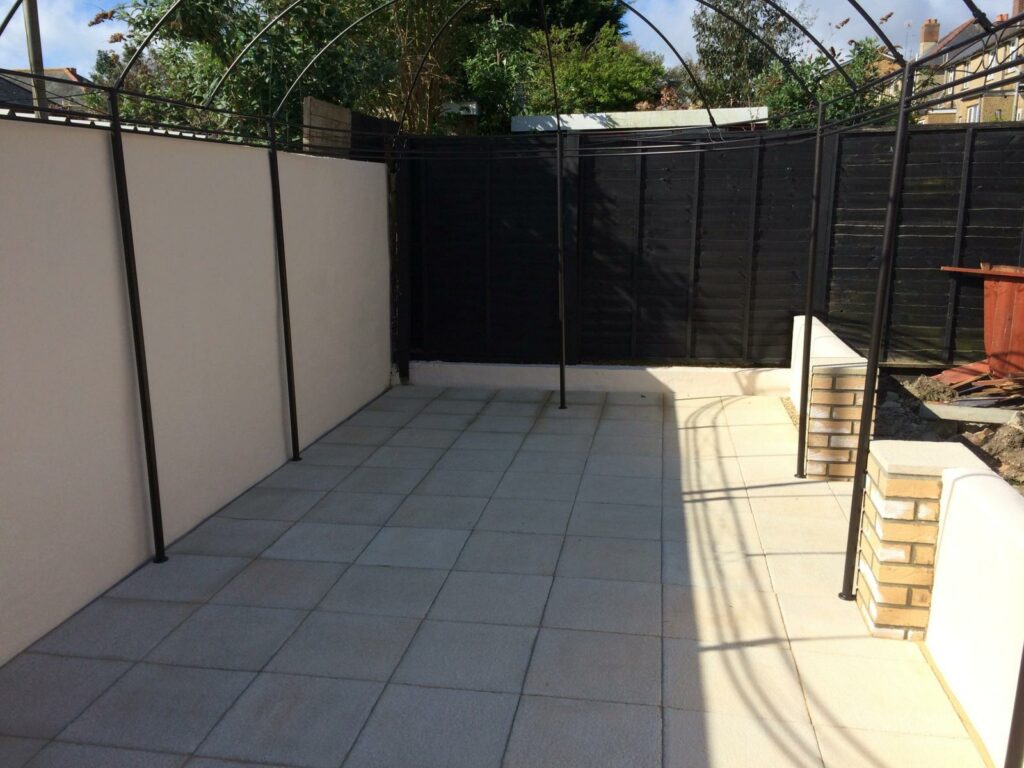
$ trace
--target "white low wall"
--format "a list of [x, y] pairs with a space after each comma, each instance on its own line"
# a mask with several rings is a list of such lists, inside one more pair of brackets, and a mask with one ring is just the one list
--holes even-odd
[[[566, 368], [567, 388], [573, 390], [671, 392], [677, 399], [708, 396], [769, 395], [783, 396], [788, 392], [789, 373], [787, 369], [763, 368], [707, 368], [678, 366], [648, 367], [573, 365]], [[505, 365], [412, 361], [410, 365], [410, 381], [415, 384], [439, 386], [466, 386], [559, 389], [559, 369], [557, 365]]]
[[[832, 365], [865, 364], [866, 360], [845, 343], [820, 321], [814, 317], [811, 328], [811, 349], [810, 366], [812, 370], [817, 366]], [[800, 402], [801, 383], [803, 378], [803, 352], [805, 315], [796, 315], [794, 319], [794, 323], [791, 348], [791, 362], [788, 395], [798, 409]]]
[[[136, 381], [108, 133], [97, 130], [0, 121], [0, 177], [4, 184], [0, 218], [0, 612], [0, 663], [4, 662], [150, 557], [151, 538]], [[157, 137], [125, 136], [126, 163], [136, 245], [166, 534], [172, 541], [285, 461], [288, 447], [288, 418], [267, 153], [262, 150]], [[307, 444], [387, 387], [390, 369], [388, 263], [384, 166], [345, 160], [281, 156], [281, 167], [301, 443]]]
[[1024, 582], [1024, 497], [995, 474], [986, 470], [951, 469], [943, 472], [939, 543], [937, 549], [931, 610], [925, 643], [932, 660], [995, 763], [1003, 766], [1018, 672], [1024, 641], [1024, 611], [1020, 610], [1020, 590]]

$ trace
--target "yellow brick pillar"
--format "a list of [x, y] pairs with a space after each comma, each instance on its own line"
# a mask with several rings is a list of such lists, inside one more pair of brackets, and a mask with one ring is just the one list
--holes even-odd
[[857, 582], [857, 601], [872, 633], [877, 636], [904, 639], [922, 639], [928, 622], [941, 516], [942, 472], [952, 468], [985, 468], [984, 464], [963, 444], [905, 441], [872, 441], [870, 449], [862, 515]]
[[826, 365], [813, 365], [809, 391], [807, 449], [805, 472], [808, 477], [816, 479], [849, 480], [854, 475], [856, 443], [858, 439], [865, 378], [865, 366], [861, 364]]

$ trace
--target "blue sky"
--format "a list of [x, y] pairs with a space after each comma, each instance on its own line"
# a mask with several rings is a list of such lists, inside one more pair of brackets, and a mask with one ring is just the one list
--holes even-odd
[[[75, 66], [85, 75], [91, 70], [97, 48], [107, 47], [107, 37], [118, 28], [110, 23], [88, 28], [88, 21], [107, 6], [99, 0], [39, 0], [44, 61], [47, 66]], [[883, 29], [900, 46], [909, 39], [911, 50], [916, 50], [919, 28], [925, 18], [938, 18], [945, 32], [970, 15], [960, 0], [862, 0], [861, 5], [877, 18], [892, 10], [893, 16]], [[829, 44], [839, 49], [845, 46], [847, 40], [869, 34], [869, 29], [844, 0], [806, 2], [806, 8], [817, 16], [812, 30]], [[637, 0], [636, 6], [663, 30], [684, 55], [692, 52], [690, 17], [697, 4], [694, 0]], [[20, 17], [14, 19], [0, 41], [0, 67], [19, 68], [26, 66], [23, 27]], [[641, 22], [628, 17], [635, 40], [643, 46], [666, 55], [666, 62], [672, 63], [671, 54], [654, 33]], [[991, 16], [1011, 10], [1012, 0], [982, 0], [977, 4]], [[839, 31], [830, 29], [830, 25], [850, 16], [851, 22]], [[9, 0], [0, 0], [0, 8], [9, 8]]]

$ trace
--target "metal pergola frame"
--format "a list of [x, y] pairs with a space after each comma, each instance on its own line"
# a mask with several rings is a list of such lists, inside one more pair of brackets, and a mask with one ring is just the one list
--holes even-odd
[[[785, 18], [827, 59], [847, 82], [849, 92], [829, 100], [819, 99], [786, 58], [754, 30], [710, 0], [696, 0], [702, 6], [722, 16], [767, 49], [801, 87], [816, 112], [816, 128], [793, 140], [815, 140], [809, 246], [806, 273], [797, 477], [804, 477], [812, 324], [818, 254], [818, 228], [822, 175], [823, 141], [826, 136], [894, 117], [893, 105], [878, 107], [830, 124], [827, 118], [828, 106], [901, 79], [900, 97], [895, 109], [896, 129], [865, 376], [841, 598], [855, 600], [855, 573], [866, 470], [882, 344], [890, 301], [911, 114], [929, 106], [948, 101], [949, 83], [928, 87], [915, 94], [915, 77], [925, 64], [1024, 21], [1024, 13], [994, 24], [971, 0], [962, 1], [982, 30], [949, 48], [908, 61], [857, 0], [845, 1], [871, 27], [901, 70], [858, 86], [827, 47], [775, 0], [760, 0]], [[296, 87], [325, 53], [366, 20], [402, 0], [385, 0], [350, 23], [309, 58], [270, 116], [245, 116], [211, 107], [214, 98], [248, 51], [304, 0], [295, 0], [273, 17], [242, 48], [211, 87], [201, 106], [129, 92], [124, 87], [127, 77], [146, 49], [185, 0], [174, 0], [142, 40], [111, 87], [103, 87], [108, 102], [113, 170], [119, 215], [140, 400], [156, 563], [166, 561], [153, 423], [120, 114], [120, 98], [125, 95], [207, 110], [213, 113], [265, 121], [272, 196], [274, 229], [286, 362], [292, 460], [300, 460], [285, 247], [277, 155], [280, 114]], [[556, 205], [560, 339], [559, 383], [561, 408], [565, 408], [566, 343], [563, 192], [566, 131], [563, 126], [545, 1], [538, 0], [544, 32], [556, 115], [557, 194]], [[417, 159], [417, 154], [398, 147], [419, 78], [438, 39], [474, 0], [462, 0], [434, 35], [405, 94], [401, 113], [390, 147], [384, 153], [388, 168], [389, 215], [393, 199], [392, 178], [397, 158]], [[639, 145], [631, 153], [676, 153], [748, 148], [746, 141], [725, 142], [709, 130], [705, 141], [693, 141], [692, 130], [685, 144], [671, 141], [672, 130], [662, 145]], [[1005, 766], [1019, 768], [1024, 760], [1024, 667], [1022, 663]], [[658, 27], [626, 0], [616, 0], [653, 30], [676, 57], [702, 99], [712, 131], [720, 129], [694, 75], [684, 58]], [[15, 0], [0, 24], [1, 36], [23, 1]], [[981, 78], [983, 92], [989, 68], [957, 80], [955, 86]], [[1024, 62], [1019, 50], [1012, 63], [1003, 62], [999, 70]], [[551, 156], [547, 150], [537, 152], [538, 157]], [[1024, 80], [1020, 74], [1010, 82]]]

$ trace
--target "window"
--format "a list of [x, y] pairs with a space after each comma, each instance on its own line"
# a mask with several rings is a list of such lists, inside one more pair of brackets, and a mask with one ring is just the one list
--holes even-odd
[[968, 107], [967, 114], [967, 123], [975, 123], [980, 122], [980, 105], [973, 105]]

